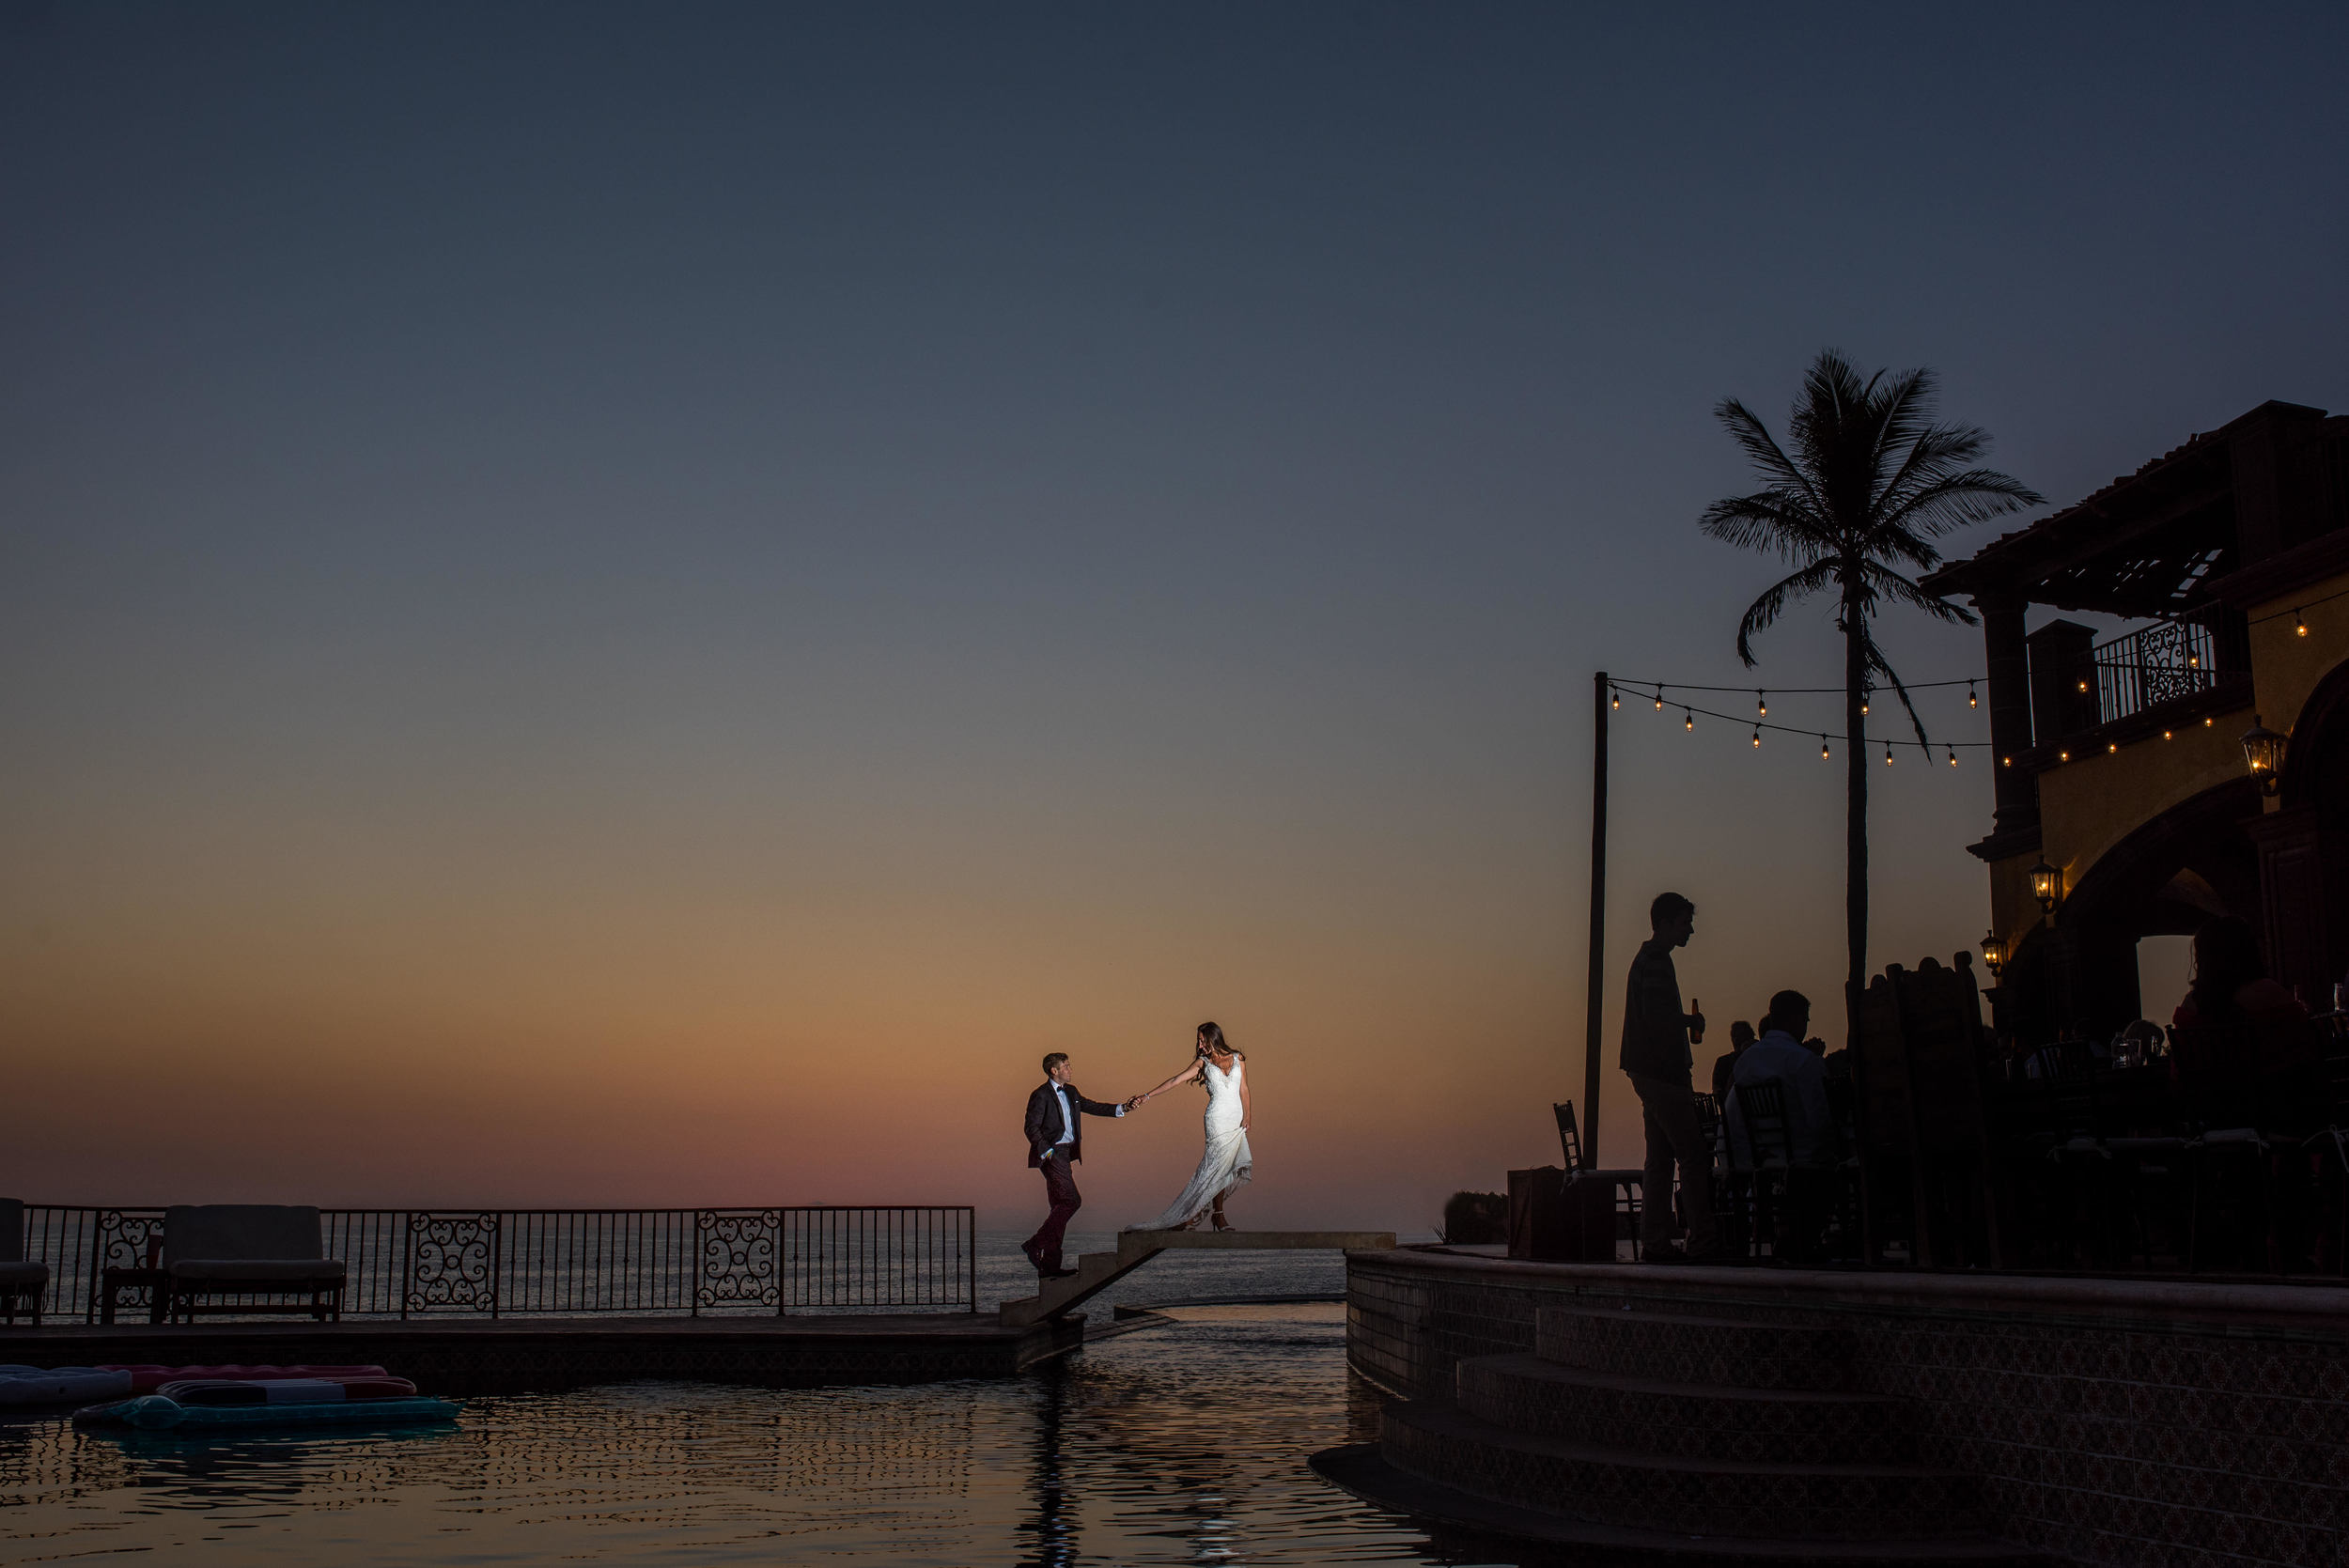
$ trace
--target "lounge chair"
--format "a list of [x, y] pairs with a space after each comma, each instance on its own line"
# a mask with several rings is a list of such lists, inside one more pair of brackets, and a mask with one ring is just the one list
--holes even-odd
[[166, 1210], [162, 1255], [169, 1321], [193, 1321], [198, 1313], [307, 1312], [319, 1321], [339, 1320], [347, 1274], [345, 1262], [324, 1258], [319, 1210], [309, 1205], [174, 1205]]
[[23, 1201], [15, 1199], [0, 1199], [0, 1313], [12, 1326], [20, 1310], [28, 1310], [33, 1327], [39, 1327], [50, 1270], [45, 1263], [24, 1261], [25, 1226]]

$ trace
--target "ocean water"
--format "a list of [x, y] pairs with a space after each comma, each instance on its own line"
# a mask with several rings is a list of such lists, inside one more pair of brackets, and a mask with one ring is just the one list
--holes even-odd
[[[0, 1565], [76, 1563], [121, 1555], [186, 1565], [891, 1564], [941, 1565], [1447, 1563], [1546, 1561], [1429, 1533], [1327, 1485], [1305, 1464], [1316, 1449], [1375, 1436], [1379, 1395], [1346, 1369], [1339, 1303], [1174, 1308], [1175, 1324], [1120, 1334], [1019, 1379], [801, 1390], [639, 1382], [546, 1394], [469, 1400], [456, 1425], [428, 1432], [201, 1441], [81, 1434], [56, 1417], [0, 1424]], [[1335, 1257], [1197, 1254], [1156, 1261], [1126, 1281], [1130, 1300], [1335, 1292], [1343, 1281]], [[996, 1288], [1024, 1295], [1027, 1282], [1006, 1266]]]

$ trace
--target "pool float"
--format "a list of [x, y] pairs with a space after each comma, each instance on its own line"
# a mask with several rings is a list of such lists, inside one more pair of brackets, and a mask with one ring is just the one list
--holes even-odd
[[255, 1380], [221, 1378], [180, 1379], [163, 1385], [152, 1391], [184, 1405], [225, 1405], [336, 1403], [416, 1397], [415, 1384], [404, 1378], [386, 1376], [368, 1378]]
[[[90, 1406], [73, 1413], [76, 1427], [125, 1427], [143, 1432], [166, 1432], [183, 1436], [306, 1427], [412, 1425], [450, 1421], [459, 1415], [459, 1406], [445, 1400], [412, 1397], [344, 1399], [340, 1385], [316, 1384], [303, 1390], [314, 1397], [285, 1397], [272, 1394], [246, 1403], [181, 1403], [179, 1398], [156, 1392], [116, 1403]], [[273, 1390], [288, 1388], [281, 1381], [241, 1386]], [[224, 1385], [200, 1385], [194, 1393], [215, 1396]], [[331, 1387], [334, 1393], [318, 1392]]]
[[38, 1368], [24, 1365], [0, 1364], [0, 1406], [70, 1403], [121, 1396], [137, 1392], [133, 1377], [124, 1369], [84, 1367]]
[[125, 1393], [152, 1393], [168, 1382], [192, 1379], [229, 1379], [251, 1381], [295, 1379], [328, 1379], [380, 1378], [386, 1375], [386, 1369], [380, 1365], [220, 1365], [170, 1367], [152, 1364], [103, 1364], [96, 1370], [129, 1373], [131, 1380]]

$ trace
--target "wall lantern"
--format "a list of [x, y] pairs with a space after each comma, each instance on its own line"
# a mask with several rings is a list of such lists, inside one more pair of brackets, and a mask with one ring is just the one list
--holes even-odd
[[2263, 796], [2275, 796], [2279, 788], [2279, 776], [2288, 742], [2287, 737], [2265, 728], [2255, 712], [2253, 728], [2241, 737], [2249, 773], [2258, 781]]
[[1986, 965], [1995, 980], [2001, 972], [2008, 955], [2007, 943], [1993, 930], [1985, 934], [1980, 944]]
[[2045, 913], [2050, 913], [2063, 896], [2063, 874], [2061, 868], [2051, 865], [2043, 857], [2030, 871], [2032, 893]]

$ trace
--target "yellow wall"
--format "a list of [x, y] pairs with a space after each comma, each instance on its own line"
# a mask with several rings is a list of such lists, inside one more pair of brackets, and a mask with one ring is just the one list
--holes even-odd
[[2118, 752], [2078, 755], [2039, 776], [2043, 853], [2048, 862], [2064, 869], [2066, 890], [2077, 888], [2097, 861], [2128, 834], [2172, 806], [2243, 775], [2245, 767], [2240, 736], [2252, 725], [2250, 708], [2217, 715], [2209, 722], [2194, 721], [2169, 739], [2155, 737], [2121, 746]]
[[[2349, 656], [2349, 596], [2316, 604], [2309, 602], [2337, 594], [2349, 595], [2349, 573], [2308, 586], [2250, 609], [2250, 643], [2256, 711], [2268, 727], [2290, 736], [2309, 697], [2322, 679]], [[2309, 629], [2305, 637], [2296, 632], [2293, 611], [2299, 609]]]

